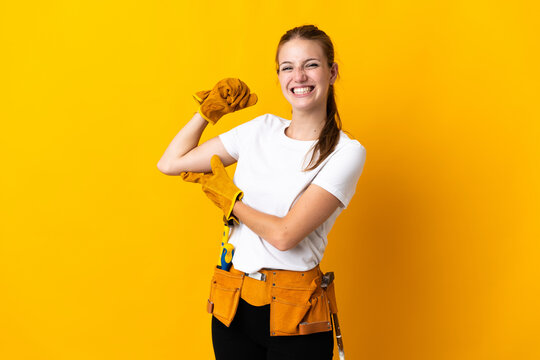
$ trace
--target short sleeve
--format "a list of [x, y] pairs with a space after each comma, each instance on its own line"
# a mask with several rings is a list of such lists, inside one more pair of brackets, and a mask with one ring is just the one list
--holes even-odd
[[323, 188], [332, 194], [340, 200], [342, 204], [340, 206], [344, 209], [347, 207], [355, 192], [357, 183], [363, 170], [366, 156], [366, 150], [360, 143], [356, 142], [346, 146], [338, 150], [322, 168], [312, 181], [312, 184], [315, 184]]
[[249, 121], [239, 125], [219, 135], [218, 135], [228, 153], [234, 158], [238, 160], [242, 152], [242, 148], [244, 147], [244, 143], [248, 140], [254, 137], [257, 132], [257, 128], [260, 122], [258, 117]]
[[238, 126], [230, 130], [219, 135], [218, 136], [222, 142], [227, 152], [234, 158], [238, 160], [240, 152], [240, 146], [239, 139], [242, 138], [238, 136], [239, 126]]

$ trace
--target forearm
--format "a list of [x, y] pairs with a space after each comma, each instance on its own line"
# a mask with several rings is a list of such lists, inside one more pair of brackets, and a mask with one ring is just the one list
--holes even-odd
[[284, 235], [286, 232], [286, 226], [282, 218], [261, 212], [245, 204], [241, 200], [236, 202], [233, 208], [233, 214], [250, 229], [262, 238], [278, 249], [283, 250], [287, 250], [287, 245], [284, 240]]
[[197, 112], [192, 118], [178, 133], [171, 142], [165, 151], [158, 163], [158, 168], [162, 169], [166, 169], [168, 164], [173, 160], [180, 158], [197, 146], [204, 130], [209, 123]]

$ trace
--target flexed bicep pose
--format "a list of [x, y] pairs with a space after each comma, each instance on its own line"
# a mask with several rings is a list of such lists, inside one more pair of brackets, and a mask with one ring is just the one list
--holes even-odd
[[[179, 175], [186, 181], [200, 183], [205, 194], [222, 209], [224, 218], [233, 228], [228, 242], [235, 248], [231, 268], [215, 268], [207, 311], [212, 313], [212, 337], [216, 359], [331, 359], [334, 345], [332, 329], [336, 330], [339, 346], [341, 339], [335, 317], [337, 310], [332, 273], [324, 275], [319, 267], [327, 244], [327, 236], [341, 211], [347, 207], [353, 196], [365, 163], [366, 149], [356, 140], [352, 139], [343, 132], [334, 96], [334, 83], [338, 75], [338, 66], [334, 59], [333, 43], [325, 33], [311, 24], [288, 30], [280, 40], [276, 54], [276, 69], [282, 92], [292, 109], [292, 120], [266, 113], [196, 146], [207, 123], [215, 124], [223, 115], [256, 104], [257, 98], [240, 79], [224, 79], [210, 91], [200, 91], [194, 96], [200, 104], [199, 111], [174, 139], [158, 164], [159, 170], [170, 175]], [[237, 166], [233, 179], [229, 178], [223, 168], [236, 162]]]

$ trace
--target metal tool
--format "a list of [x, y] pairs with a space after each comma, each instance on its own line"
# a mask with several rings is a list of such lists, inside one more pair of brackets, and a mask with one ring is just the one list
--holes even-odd
[[261, 281], [266, 281], [266, 276], [264, 273], [258, 272], [253, 272], [251, 273], [245, 273], [245, 275], [251, 278]]
[[[343, 346], [343, 342], [339, 324], [337, 313], [332, 313], [332, 317], [336, 334], [336, 338], [338, 346], [340, 360], [344, 360], [345, 358]], [[322, 278], [321, 287], [326, 290], [331, 283], [333, 282], [335, 277], [333, 272], [329, 272], [324, 274]]]

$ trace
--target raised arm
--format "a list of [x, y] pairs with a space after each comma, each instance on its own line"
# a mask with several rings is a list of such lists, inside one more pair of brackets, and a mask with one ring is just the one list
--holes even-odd
[[210, 162], [212, 155], [217, 154], [223, 162], [224, 166], [228, 166], [237, 161], [225, 149], [219, 137], [214, 137], [199, 145], [198, 146], [202, 133], [209, 123], [197, 112], [189, 122], [182, 128], [169, 145], [160, 159], [157, 164], [158, 170], [167, 175], [179, 175], [182, 171], [203, 172], [207, 172], [211, 171]]
[[237, 161], [226, 150], [219, 138], [215, 137], [198, 146], [201, 135], [209, 122], [215, 125], [220, 118], [229, 113], [237, 111], [256, 104], [258, 100], [257, 95], [250, 93], [249, 87], [238, 78], [226, 78], [221, 80], [210, 90], [200, 91], [194, 94], [194, 98], [199, 104], [199, 110], [174, 138], [158, 162], [157, 167], [163, 173], [169, 175], [180, 175], [183, 171], [200, 172], [211, 172], [210, 160], [213, 155], [218, 155], [224, 166], [228, 166]]

